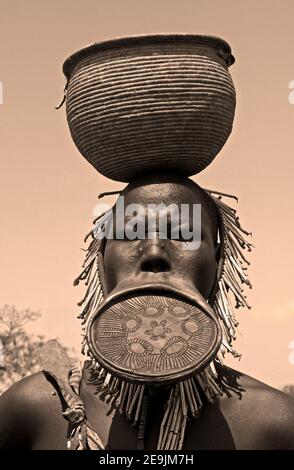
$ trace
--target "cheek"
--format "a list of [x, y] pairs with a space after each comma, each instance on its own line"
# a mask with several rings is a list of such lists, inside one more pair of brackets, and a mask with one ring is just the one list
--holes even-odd
[[124, 241], [111, 241], [111, 240], [106, 243], [104, 254], [104, 262], [106, 281], [108, 291], [112, 290], [121, 279], [129, 275], [133, 272], [136, 261], [136, 248], [135, 246], [136, 242], [129, 243]]
[[178, 259], [178, 264], [177, 269], [179, 270], [179, 274], [189, 277], [197, 288], [205, 298], [208, 298], [213, 286], [215, 279], [217, 267], [217, 263], [215, 259], [215, 253], [214, 246], [210, 243], [206, 243], [202, 242], [200, 248], [197, 250], [182, 250], [182, 254]]

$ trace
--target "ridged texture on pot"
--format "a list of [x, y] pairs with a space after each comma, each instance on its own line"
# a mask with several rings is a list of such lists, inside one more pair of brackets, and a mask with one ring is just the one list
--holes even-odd
[[82, 155], [102, 174], [114, 180], [128, 182], [139, 174], [159, 168], [170, 168], [177, 169], [187, 175], [193, 175], [207, 167], [222, 148], [231, 132], [235, 108], [235, 90], [227, 67], [233, 62], [229, 47], [225, 48], [222, 41], [215, 38], [204, 38], [200, 36], [166, 36], [166, 41], [162, 40], [153, 39], [146, 42], [140, 38], [112, 41], [105, 47], [96, 45], [79, 52], [65, 63], [64, 70], [68, 77], [68, 83], [66, 103], [67, 117], [72, 138]]

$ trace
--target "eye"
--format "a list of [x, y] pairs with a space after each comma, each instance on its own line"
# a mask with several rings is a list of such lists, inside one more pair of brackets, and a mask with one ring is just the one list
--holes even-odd
[[193, 241], [197, 235], [193, 233], [193, 228], [186, 224], [183, 224], [179, 227], [177, 227], [177, 235], [176, 239], [182, 242], [186, 242]]

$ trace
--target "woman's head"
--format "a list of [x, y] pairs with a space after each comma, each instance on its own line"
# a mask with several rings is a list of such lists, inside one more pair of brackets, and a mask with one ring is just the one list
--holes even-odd
[[[151, 174], [143, 176], [130, 183], [121, 194], [123, 198], [124, 210], [134, 204], [140, 206], [140, 219], [144, 220], [146, 229], [144, 237], [135, 237], [131, 239], [124, 237], [120, 239], [115, 238], [107, 240], [104, 252], [104, 260], [107, 288], [109, 292], [122, 281], [133, 279], [143, 283], [161, 280], [167, 282], [171, 281], [196, 287], [205, 298], [209, 297], [215, 281], [217, 266], [217, 253], [218, 213], [214, 202], [208, 194], [189, 178], [170, 172], [163, 176], [158, 174]], [[189, 242], [181, 237], [182, 229], [187, 228], [191, 231], [196, 227], [200, 230], [201, 238], [196, 249]], [[126, 227], [130, 219], [126, 213], [119, 213], [119, 219], [115, 222]], [[163, 238], [159, 220], [163, 213], [167, 224], [165, 236]], [[178, 216], [178, 236], [172, 231], [175, 216]], [[114, 212], [114, 220], [119, 212], [116, 205]], [[150, 217], [156, 221], [150, 228]], [[181, 210], [184, 204], [187, 210]], [[193, 210], [195, 206], [199, 207], [197, 211]]]

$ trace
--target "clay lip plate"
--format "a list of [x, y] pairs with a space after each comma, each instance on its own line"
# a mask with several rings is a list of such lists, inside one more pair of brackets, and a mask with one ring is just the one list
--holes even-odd
[[204, 303], [196, 294], [188, 293], [167, 285], [156, 284], [124, 289], [111, 295], [98, 309], [92, 317], [87, 328], [87, 340], [89, 349], [94, 358], [107, 370], [117, 377], [136, 383], [150, 383], [155, 384], [170, 383], [188, 378], [204, 369], [213, 360], [221, 342], [221, 330], [215, 314], [209, 305]]

